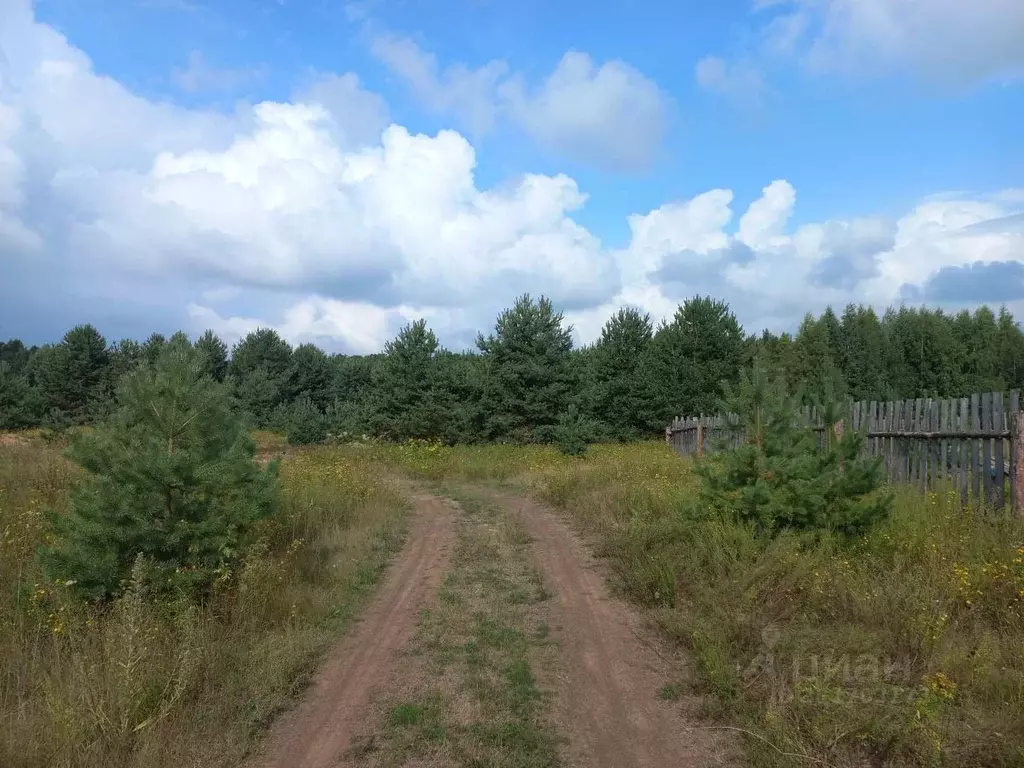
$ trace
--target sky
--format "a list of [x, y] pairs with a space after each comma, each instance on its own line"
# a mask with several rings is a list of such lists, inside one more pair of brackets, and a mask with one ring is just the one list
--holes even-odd
[[683, 0], [677, 2], [408, 0], [0, 0], [0, 337], [47, 343], [78, 323], [93, 322], [109, 340], [211, 328], [232, 342], [257, 327], [274, 327], [292, 343], [313, 342], [332, 352], [376, 352], [405, 324], [423, 316], [448, 348], [463, 349], [522, 293], [549, 296], [573, 325], [578, 343], [592, 342], [616, 308], [635, 305], [660, 322], [690, 295], [726, 299], [748, 332], [792, 330], [806, 313], [853, 303], [961, 308], [1004, 304], [1024, 319], [1024, 2], [1017, 0]]

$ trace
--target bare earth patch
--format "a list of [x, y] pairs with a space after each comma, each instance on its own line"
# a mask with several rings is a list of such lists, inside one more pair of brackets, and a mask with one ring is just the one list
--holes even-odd
[[454, 511], [448, 503], [434, 496], [418, 495], [414, 498], [415, 508], [407, 542], [356, 626], [330, 655], [316, 677], [305, 699], [274, 723], [259, 755], [251, 763], [252, 768], [326, 768], [341, 763], [354, 735], [372, 718], [372, 699], [376, 690], [388, 680], [396, 657], [408, 643], [416, 627], [421, 609], [434, 600], [450, 560], [454, 536]]
[[556, 514], [528, 498], [495, 494], [494, 500], [520, 519], [533, 540], [534, 555], [546, 584], [554, 594], [553, 636], [563, 647], [563, 665], [556, 686], [555, 714], [559, 730], [569, 741], [564, 760], [568, 765], [592, 768], [706, 768], [733, 764], [733, 750], [721, 734], [706, 730], [688, 716], [682, 704], [665, 700], [657, 694], [667, 681], [678, 677], [678, 667], [660, 654], [646, 634], [637, 615], [624, 602], [611, 596], [602, 575], [595, 569], [588, 549]]

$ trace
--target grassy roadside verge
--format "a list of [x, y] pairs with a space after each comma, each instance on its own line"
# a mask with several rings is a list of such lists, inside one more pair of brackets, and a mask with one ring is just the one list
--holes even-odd
[[541, 768], [558, 765], [558, 742], [547, 716], [548, 695], [538, 686], [538, 674], [554, 661], [556, 650], [548, 639], [548, 593], [529, 556], [530, 540], [518, 522], [477, 497], [463, 492], [454, 494], [462, 507], [451, 569], [440, 590], [437, 606], [424, 613], [410, 650], [399, 669], [402, 687], [385, 697], [372, 733], [363, 735], [351, 752], [354, 758], [376, 766], [398, 766], [417, 759], [453, 764]]
[[300, 452], [282, 465], [282, 513], [261, 524], [256, 545], [241, 570], [204, 606], [150, 599], [137, 587], [102, 615], [74, 602], [61, 585], [44, 581], [33, 557], [43, 535], [43, 509], [63, 509], [75, 473], [56, 447], [35, 439], [11, 438], [0, 444], [0, 659], [0, 765], [18, 768], [93, 766], [235, 766], [276, 712], [290, 703], [308, 681], [318, 660], [359, 608], [403, 539], [406, 500], [381, 467], [357, 451], [325, 448]]
[[619, 591], [648, 612], [669, 641], [685, 646], [694, 658], [695, 676], [667, 682], [672, 692], [694, 688], [707, 697], [709, 714], [723, 723], [751, 732], [745, 740], [752, 763], [761, 766], [1024, 766], [1024, 522], [960, 510], [956, 498], [900, 489], [892, 518], [852, 544], [825, 537], [815, 542], [789, 535], [763, 541], [741, 526], [718, 521], [695, 523], [682, 513], [698, 490], [692, 468], [661, 444], [595, 446], [586, 459], [573, 461], [543, 447], [486, 446], [450, 449], [418, 444], [389, 448], [382, 459], [423, 476], [512, 482], [564, 511], [612, 568]]

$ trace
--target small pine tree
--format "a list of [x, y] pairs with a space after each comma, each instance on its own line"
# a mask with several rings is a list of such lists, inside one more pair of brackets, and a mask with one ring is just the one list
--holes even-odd
[[290, 406], [286, 427], [286, 434], [289, 444], [296, 445], [305, 445], [323, 443], [328, 433], [328, 422], [326, 416], [315, 404], [308, 395], [302, 395]]
[[[742, 373], [738, 387], [726, 387], [725, 409], [739, 414], [747, 441], [736, 449], [719, 452], [697, 466], [702, 481], [700, 499], [703, 508], [751, 524], [768, 535], [784, 530], [830, 530], [850, 535], [858, 534], [888, 514], [892, 500], [889, 494], [872, 495], [883, 481], [879, 458], [862, 458], [863, 435], [848, 429], [839, 437], [831, 436], [820, 451], [813, 428], [801, 423], [797, 411], [797, 399], [787, 393], [781, 376], [772, 373], [758, 360], [751, 370]], [[835, 407], [826, 412], [839, 413]]]
[[588, 450], [589, 443], [593, 440], [595, 432], [595, 425], [581, 413], [575, 405], [571, 405], [560, 417], [553, 429], [553, 441], [561, 453], [571, 456], [580, 457], [585, 456]]
[[231, 409], [228, 388], [204, 375], [204, 362], [191, 345], [170, 342], [161, 350], [154, 366], [143, 366], [126, 376], [119, 387], [117, 410], [109, 420], [73, 441], [67, 455], [88, 473], [73, 492], [70, 512], [48, 515], [54, 543], [40, 552], [43, 567], [50, 578], [69, 581], [84, 598], [103, 599], [118, 593], [136, 558], [141, 555], [150, 564], [154, 588], [180, 589], [192, 593], [205, 587], [240, 555], [250, 525], [275, 511], [277, 500], [276, 463], [262, 470], [254, 461], [254, 445], [242, 422]]

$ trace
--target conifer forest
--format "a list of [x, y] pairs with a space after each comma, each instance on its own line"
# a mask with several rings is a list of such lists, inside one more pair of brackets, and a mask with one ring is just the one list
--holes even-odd
[[[595, 440], [627, 440], [659, 436], [673, 416], [717, 412], [724, 382], [737, 382], [741, 370], [757, 359], [783, 376], [789, 391], [808, 402], [960, 396], [974, 392], [1007, 390], [1024, 386], [1024, 332], [1006, 308], [949, 313], [929, 308], [898, 307], [880, 314], [862, 305], [806, 316], [795, 333], [753, 332], [740, 326], [727, 304], [705, 296], [684, 301], [671, 319], [655, 327], [648, 316], [626, 307], [608, 319], [595, 343], [578, 347], [560, 312], [546, 299], [523, 296], [478, 336], [474, 350], [446, 350], [422, 319], [402, 329], [378, 355], [328, 355], [311, 343], [293, 347], [270, 328], [255, 330], [230, 347], [211, 330], [193, 340], [211, 379], [229, 383], [236, 406], [255, 427], [292, 432], [293, 439], [318, 441], [328, 434], [377, 436], [386, 440], [433, 439], [449, 444], [489, 442], [549, 443], [560, 421], [585, 421]], [[142, 362], [153, 362], [169, 340], [157, 333], [144, 340], [108, 340], [92, 325], [79, 325], [51, 344], [27, 346], [16, 338], [0, 344], [0, 429], [83, 424], [110, 412], [119, 379]]]

